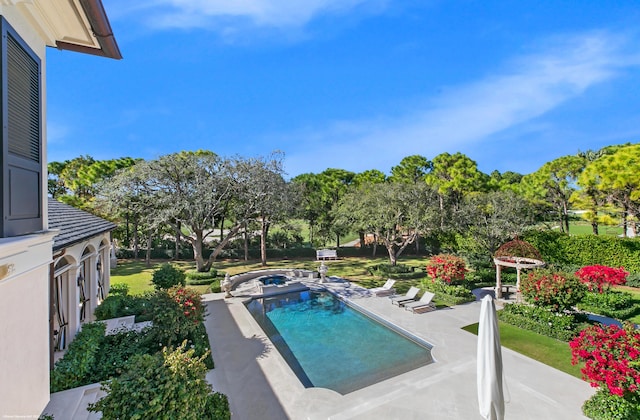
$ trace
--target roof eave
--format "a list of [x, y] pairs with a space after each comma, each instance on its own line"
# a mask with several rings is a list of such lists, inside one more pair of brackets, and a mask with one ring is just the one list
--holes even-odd
[[101, 0], [79, 0], [80, 3], [90, 24], [91, 29], [101, 48], [94, 48], [62, 41], [56, 41], [56, 48], [63, 50], [67, 50], [121, 60], [122, 56], [114, 36], [107, 16]]

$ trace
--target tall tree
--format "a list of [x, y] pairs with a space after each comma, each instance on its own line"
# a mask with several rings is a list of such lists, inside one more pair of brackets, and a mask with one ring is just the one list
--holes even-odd
[[433, 159], [431, 172], [426, 175], [425, 179], [427, 184], [436, 190], [438, 194], [440, 211], [440, 227], [444, 229], [446, 216], [446, 203], [449, 203], [451, 210], [455, 210], [461, 202], [463, 197], [467, 194], [472, 192], [485, 191], [487, 188], [488, 176], [477, 169], [477, 163], [462, 153], [458, 152], [452, 155], [448, 153], [444, 153], [437, 156]]
[[337, 220], [341, 223], [374, 233], [385, 244], [391, 265], [396, 265], [398, 257], [402, 254], [406, 247], [415, 241], [419, 233], [426, 233], [432, 230], [437, 224], [438, 211], [436, 193], [424, 183], [413, 184], [393, 183], [384, 183], [373, 186], [363, 185], [356, 189], [350, 191], [342, 197], [334, 213]]
[[467, 239], [467, 243], [473, 244], [479, 252], [492, 257], [496, 250], [505, 242], [518, 236], [533, 223], [533, 208], [526, 200], [511, 190], [504, 191], [495, 191], [484, 193], [474, 193], [466, 196], [458, 210], [455, 214], [454, 221], [455, 228], [458, 233]]
[[557, 212], [559, 219], [561, 231], [569, 233], [569, 220], [570, 198], [575, 189], [576, 183], [579, 176], [585, 167], [585, 160], [579, 156], [571, 155], [567, 155], [546, 163], [534, 173], [524, 176], [521, 183], [521, 192], [529, 199], [535, 203], [547, 203]]
[[398, 165], [391, 168], [390, 182], [415, 183], [424, 182], [426, 175], [432, 170], [432, 163], [425, 157], [418, 155], [413, 155], [404, 157]]
[[623, 213], [623, 230], [626, 237], [628, 227], [634, 237], [637, 231], [636, 226], [636, 219], [640, 214], [640, 172], [638, 168], [640, 161], [640, 143], [617, 148], [612, 154], [607, 154], [589, 164], [585, 170], [582, 182], [599, 191], [606, 196], [608, 200], [620, 208]]

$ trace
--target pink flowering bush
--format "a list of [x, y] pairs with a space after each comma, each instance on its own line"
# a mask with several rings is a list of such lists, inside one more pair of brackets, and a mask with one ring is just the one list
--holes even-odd
[[616, 268], [600, 265], [584, 266], [575, 273], [582, 282], [587, 285], [589, 291], [594, 291], [596, 288], [600, 294], [607, 290], [613, 285], [624, 285], [629, 274], [623, 267]]
[[572, 365], [583, 361], [586, 365], [581, 369], [584, 379], [589, 381], [593, 387], [606, 387], [611, 394], [623, 397], [628, 397], [639, 392], [640, 380], [640, 332], [634, 329], [633, 324], [627, 324], [623, 329], [616, 326], [592, 326], [585, 329], [574, 339], [570, 343], [572, 354]]
[[585, 290], [584, 286], [575, 275], [568, 273], [560, 273], [543, 270], [530, 271], [521, 281], [521, 293], [526, 301], [537, 306], [547, 307], [554, 311], [558, 311], [569, 310], [584, 297]]
[[427, 275], [434, 281], [438, 278], [447, 284], [463, 281], [467, 270], [463, 259], [456, 256], [444, 254], [440, 254], [432, 257], [428, 262], [426, 266]]

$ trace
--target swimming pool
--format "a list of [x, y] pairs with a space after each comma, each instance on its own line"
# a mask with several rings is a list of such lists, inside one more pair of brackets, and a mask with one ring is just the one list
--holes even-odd
[[246, 305], [252, 315], [260, 325], [305, 387], [323, 387], [345, 394], [428, 364], [433, 363], [429, 344], [418, 339], [396, 331], [376, 321], [327, 292], [310, 290], [250, 300]]

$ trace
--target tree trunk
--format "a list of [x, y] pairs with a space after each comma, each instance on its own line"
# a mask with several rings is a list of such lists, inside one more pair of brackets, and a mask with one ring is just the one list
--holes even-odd
[[266, 246], [269, 224], [263, 216], [261, 223], [261, 241], [260, 248], [261, 260], [261, 264], [264, 268], [267, 264], [267, 256], [266, 252], [267, 248]]
[[222, 241], [224, 237], [224, 221], [225, 223], [224, 214], [221, 218], [220, 223], [220, 241]]
[[591, 224], [592, 228], [592, 231], [594, 235], [599, 235], [599, 227], [597, 221], [593, 221]]
[[133, 226], [134, 231], [133, 231], [134, 251], [134, 257], [137, 261], [139, 255], [139, 251], [138, 230], [138, 225], [137, 220], [135, 220]]
[[627, 231], [628, 229], [628, 209], [625, 205], [623, 211], [623, 237], [626, 238], [628, 237]]
[[569, 228], [569, 220], [568, 207], [566, 202], [564, 203], [563, 204], [563, 217], [566, 229], [566, 233], [568, 234], [570, 233]]
[[338, 234], [336, 234], [336, 248], [340, 248], [340, 235]]
[[418, 234], [416, 235], [415, 244], [415, 249], [416, 255], [419, 255], [420, 251], [420, 243], [419, 245], [420, 239], [420, 235]]
[[211, 254], [207, 262], [203, 267], [204, 271], [209, 271], [213, 263], [218, 255], [230, 241], [236, 235], [243, 225], [239, 223], [231, 229], [221, 242], [218, 244]]
[[374, 233], [373, 238], [373, 246], [372, 257], [376, 257], [378, 241], [378, 237], [377, 233]]
[[249, 253], [249, 238], [248, 225], [245, 221], [244, 226], [244, 261], [248, 261]]
[[440, 228], [443, 229], [444, 229], [444, 198], [442, 194], [438, 194], [439, 201], [440, 215]]
[[197, 230], [194, 232], [197, 238], [190, 238], [190, 242], [191, 242], [194, 253], [194, 259], [196, 263], [196, 268], [198, 272], [204, 272], [208, 271], [205, 264], [204, 257], [202, 253], [203, 241], [203, 234], [202, 230]]
[[357, 233], [359, 233], [360, 249], [360, 253], [363, 254], [365, 253], [365, 232], [362, 230], [361, 230]]
[[145, 260], [146, 267], [151, 267], [151, 260], [150, 262], [151, 257], [152, 239], [153, 235], [153, 231], [149, 230], [147, 237], [147, 247], [146, 251]]
[[175, 229], [176, 234], [175, 243], [175, 251], [174, 260], [178, 260], [179, 258], [180, 246], [181, 230], [181, 223], [178, 221], [176, 225], [176, 231]]

